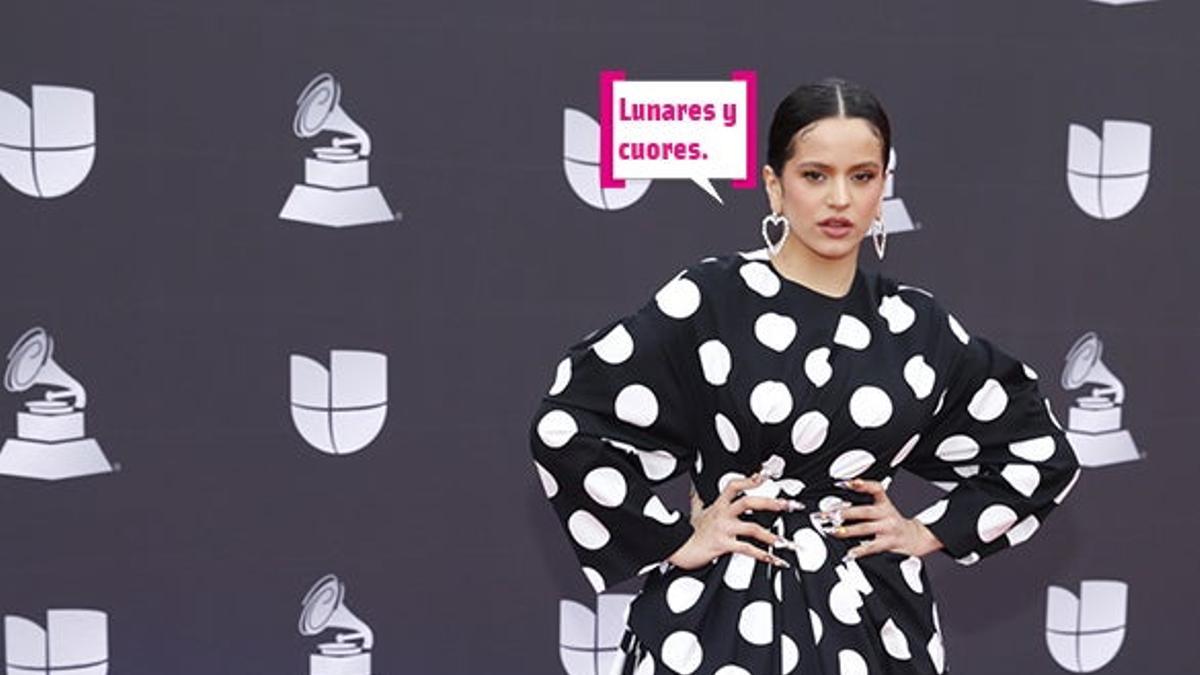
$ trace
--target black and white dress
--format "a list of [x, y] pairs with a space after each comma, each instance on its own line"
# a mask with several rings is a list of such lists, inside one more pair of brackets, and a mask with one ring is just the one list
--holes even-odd
[[[843, 562], [844, 552], [862, 540], [825, 536], [811, 515], [840, 501], [868, 504], [870, 497], [834, 485], [853, 476], [886, 481], [901, 467], [938, 485], [948, 493], [917, 516], [945, 544], [945, 551], [964, 565], [1027, 540], [1068, 493], [1080, 473], [1074, 454], [1037, 385], [1037, 373], [979, 336], [973, 336], [927, 292], [859, 269], [846, 296], [831, 298], [777, 274], [764, 250], [708, 258], [680, 272], [635, 313], [612, 321], [570, 347], [530, 425], [531, 449], [543, 485], [596, 592], [639, 574], [649, 573], [630, 610], [617, 673], [713, 675], [945, 673], [946, 666], [934, 597], [920, 558], [887, 552]], [[693, 533], [687, 515], [667, 508], [651, 488], [688, 471], [703, 502], [712, 503], [729, 480], [750, 475], [765, 466], [779, 475], [749, 493], [796, 498], [808, 508], [794, 513], [759, 512], [746, 516], [794, 542], [797, 550], [774, 548], [792, 568], [776, 568], [741, 554], [726, 554], [691, 572], [664, 562]]]

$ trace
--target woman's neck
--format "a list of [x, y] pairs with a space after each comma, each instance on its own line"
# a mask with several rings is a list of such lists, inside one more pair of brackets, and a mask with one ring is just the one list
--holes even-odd
[[783, 248], [772, 258], [772, 263], [779, 274], [820, 294], [835, 298], [839, 298], [848, 294], [853, 282], [857, 268], [857, 250], [841, 258], [835, 259], [824, 258], [813, 251], [795, 237], [789, 237], [784, 243]]

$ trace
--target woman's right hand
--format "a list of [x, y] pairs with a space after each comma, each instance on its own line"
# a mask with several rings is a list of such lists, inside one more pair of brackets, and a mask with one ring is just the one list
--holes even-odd
[[730, 481], [712, 505], [692, 513], [693, 535], [667, 559], [669, 563], [686, 570], [696, 569], [711, 563], [718, 557], [727, 553], [741, 553], [766, 563], [782, 567], [791, 567], [786, 561], [746, 541], [738, 540], [739, 536], [751, 538], [773, 547], [791, 547], [791, 541], [774, 534], [760, 525], [738, 518], [741, 514], [753, 511], [788, 511], [803, 508], [799, 503], [792, 500], [751, 496], [742, 493], [763, 484], [765, 477], [761, 471], [748, 478]]

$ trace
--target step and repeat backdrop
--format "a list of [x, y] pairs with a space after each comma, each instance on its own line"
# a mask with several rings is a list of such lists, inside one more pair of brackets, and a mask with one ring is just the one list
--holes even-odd
[[[582, 573], [539, 483], [528, 449], [530, 419], [567, 345], [639, 306], [679, 270], [707, 256], [761, 248], [759, 224], [768, 207], [759, 182], [638, 178], [615, 187], [601, 176], [601, 73], [618, 70], [631, 80], [752, 82], [752, 153], [765, 158], [765, 131], [776, 103], [796, 85], [834, 74], [871, 87], [890, 114], [895, 138], [884, 219], [891, 236], [883, 263], [864, 247], [863, 265], [930, 290], [967, 325], [1033, 366], [1085, 469], [1071, 498], [1029, 543], [973, 566], [928, 557], [953, 673], [1189, 673], [1197, 659], [1196, 415], [1190, 406], [1200, 368], [1193, 274], [1200, 259], [1195, 196], [1200, 173], [1198, 5], [1186, 0], [978, 0], [971, 2], [438, 2], [267, 0], [6, 3], [0, 28], [0, 193], [3, 385], [0, 401], [0, 599], [5, 670], [13, 674], [602, 675], [613, 658], [636, 581], [597, 595]], [[916, 510], [939, 489], [903, 475], [892, 489], [901, 505]], [[674, 484], [664, 497], [677, 506], [687, 485]]]

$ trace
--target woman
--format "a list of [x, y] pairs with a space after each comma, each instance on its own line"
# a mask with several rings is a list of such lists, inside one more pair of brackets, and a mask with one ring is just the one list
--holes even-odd
[[[845, 80], [829, 79], [794, 90], [775, 111], [763, 177], [772, 212], [762, 221], [766, 249], [705, 259], [680, 272], [637, 312], [616, 320], [570, 347], [531, 424], [531, 448], [544, 486], [596, 591], [638, 574], [650, 572], [629, 613], [621, 660], [621, 673], [786, 674], [944, 673], [946, 668], [935, 603], [921, 557], [941, 549], [965, 565], [1029, 538], [1078, 478], [1078, 464], [1029, 367], [964, 328], [925, 291], [858, 269], [857, 250], [868, 234], [883, 256], [882, 200], [891, 141], [888, 120], [874, 95]], [[886, 486], [899, 467], [947, 489], [948, 494], [912, 519], [901, 515], [887, 497]], [[651, 487], [690, 472], [700, 509], [689, 519], [665, 507]]]

